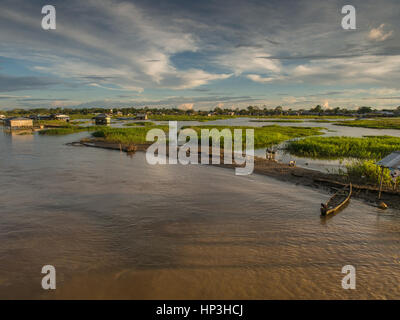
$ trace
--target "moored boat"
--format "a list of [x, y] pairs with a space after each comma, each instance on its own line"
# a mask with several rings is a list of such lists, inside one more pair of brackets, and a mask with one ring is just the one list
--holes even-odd
[[352, 184], [350, 183], [351, 184], [347, 185], [342, 189], [336, 192], [326, 203], [322, 203], [321, 206], [321, 215], [324, 216], [335, 213], [341, 210], [350, 200], [352, 193]]

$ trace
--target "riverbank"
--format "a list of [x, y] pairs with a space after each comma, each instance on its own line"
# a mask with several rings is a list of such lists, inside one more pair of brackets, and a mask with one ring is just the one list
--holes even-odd
[[[330, 193], [336, 192], [338, 188], [341, 188], [349, 182], [347, 176], [343, 175], [322, 172], [310, 169], [297, 167], [291, 167], [287, 164], [259, 157], [254, 157], [254, 173], [264, 175], [278, 180], [287, 182], [312, 188], [322, 189]], [[139, 151], [146, 151], [151, 144], [130, 144], [110, 143], [98, 138], [96, 139], [82, 139], [81, 141], [72, 143], [69, 145], [91, 147], [115, 150], [132, 154], [132, 150]], [[371, 185], [363, 184], [363, 182], [352, 179], [353, 189], [353, 197], [364, 200], [369, 204], [373, 206], [377, 206], [379, 189], [375, 186]], [[387, 189], [383, 189], [381, 201], [382, 199], [390, 208], [400, 209], [400, 192]], [[232, 164], [223, 164], [223, 155], [221, 155], [221, 164], [215, 166], [234, 169], [240, 165]]]
[[[287, 164], [277, 162], [269, 160], [263, 158], [255, 157], [254, 168], [254, 173], [268, 176], [278, 180], [314, 188], [323, 189], [328, 192], [332, 193], [336, 192], [338, 188], [341, 188], [350, 182], [347, 176], [337, 174], [325, 173], [315, 170], [297, 167], [291, 167]], [[362, 199], [371, 205], [377, 206], [379, 189], [375, 186], [363, 184], [361, 181], [351, 179], [353, 186], [353, 197], [356, 198]], [[400, 209], [400, 192], [384, 189], [382, 193], [381, 200], [385, 202], [389, 207], [393, 208]], [[220, 165], [224, 167], [235, 167], [232, 165]]]
[[336, 125], [342, 126], [357, 127], [367, 128], [380, 129], [393, 129], [400, 130], [400, 118], [389, 118], [385, 119], [369, 119], [359, 120], [343, 121], [339, 121], [333, 124]]

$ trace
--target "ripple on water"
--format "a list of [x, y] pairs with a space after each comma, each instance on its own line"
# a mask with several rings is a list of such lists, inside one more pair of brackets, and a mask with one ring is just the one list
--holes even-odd
[[[400, 239], [400, 212], [391, 209], [383, 212], [354, 199], [345, 210], [331, 219], [321, 220], [318, 213], [320, 203], [330, 197], [324, 192], [281, 182], [262, 176], [238, 177], [232, 170], [202, 166], [151, 166], [146, 164], [144, 153], [137, 153], [132, 159], [118, 152], [91, 148], [68, 147], [59, 142], [73, 141], [77, 137], [36, 137], [21, 149], [13, 138], [0, 136], [1, 143], [14, 152], [1, 152], [1, 163], [11, 164], [0, 166], [3, 187], [0, 192], [0, 290], [0, 297], [43, 298], [50, 297], [39, 287], [41, 266], [52, 263], [57, 269], [57, 298], [197, 298], [268, 299], [399, 298], [400, 263], [398, 250]], [[341, 289], [341, 268], [349, 263], [357, 268], [357, 290], [350, 292]], [[30, 157], [26, 150], [31, 150], [35, 156]]]

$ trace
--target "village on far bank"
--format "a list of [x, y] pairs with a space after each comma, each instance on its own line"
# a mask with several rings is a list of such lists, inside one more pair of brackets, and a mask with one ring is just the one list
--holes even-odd
[[[94, 108], [46, 108], [24, 109], [16, 109], [0, 111], [0, 119], [6, 124], [24, 124], [28, 126], [36, 120], [56, 120], [68, 122], [75, 119], [83, 119], [92, 118], [98, 124], [109, 124], [112, 118], [120, 120], [145, 120], [158, 117], [161, 121], [163, 116], [168, 117], [179, 116], [193, 117], [195, 121], [197, 116], [203, 118], [208, 117], [212, 118], [221, 117], [225, 118], [230, 117], [297, 117], [301, 118], [314, 117], [350, 117], [360, 119], [364, 118], [385, 117], [400, 117], [400, 106], [392, 109], [381, 109], [364, 106], [355, 109], [337, 108], [326, 108], [319, 105], [309, 109], [293, 109], [280, 106], [273, 108], [254, 106], [249, 106], [243, 109], [223, 108], [217, 107], [210, 110], [194, 110], [193, 108], [185, 110], [178, 108], [148, 107]], [[178, 119], [176, 120], [187, 120], [189, 119]]]

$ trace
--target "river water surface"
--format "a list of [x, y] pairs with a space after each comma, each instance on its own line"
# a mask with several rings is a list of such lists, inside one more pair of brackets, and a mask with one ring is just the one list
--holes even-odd
[[[175, 165], [153, 166], [147, 164], [144, 153], [138, 152], [132, 158], [121, 152], [92, 148], [67, 146], [67, 142], [76, 141], [88, 133], [58, 137], [31, 135], [16, 136], [0, 132], [0, 298], [36, 298], [209, 299], [312, 299], [400, 298], [400, 212], [390, 209], [382, 211], [354, 199], [344, 211], [328, 220], [320, 220], [319, 205], [330, 197], [326, 192], [282, 182], [261, 175], [235, 176], [234, 170], [200, 165]], [[55, 266], [57, 273], [57, 289], [49, 292], [41, 289], [41, 267], [48, 264]], [[353, 265], [357, 272], [357, 290], [344, 290], [341, 286], [343, 265]]]

